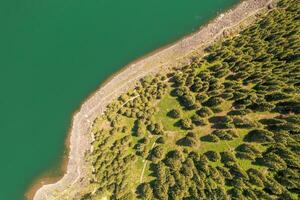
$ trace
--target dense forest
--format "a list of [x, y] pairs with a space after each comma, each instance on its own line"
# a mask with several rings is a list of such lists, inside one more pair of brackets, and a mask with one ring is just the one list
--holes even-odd
[[92, 131], [93, 139], [91, 152], [86, 156], [92, 167], [92, 175], [89, 186], [81, 190], [81, 199], [102, 199], [105, 195], [109, 199], [118, 199], [122, 200], [139, 199], [178, 200], [219, 199], [274, 199], [291, 200], [300, 198], [300, 32], [300, 0], [280, 0], [276, 7], [259, 17], [257, 22], [233, 37], [228, 37], [206, 49], [205, 56], [193, 59], [190, 65], [162, 74], [144, 77], [135, 88], [120, 96], [119, 99], [109, 105], [104, 115], [98, 117], [94, 122]]

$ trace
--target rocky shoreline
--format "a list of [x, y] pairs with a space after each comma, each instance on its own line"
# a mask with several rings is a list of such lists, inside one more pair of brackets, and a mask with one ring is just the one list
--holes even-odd
[[70, 131], [70, 150], [67, 170], [63, 177], [57, 182], [52, 184], [44, 185], [36, 191], [33, 200], [63, 199], [62, 195], [67, 192], [69, 199], [73, 199], [77, 188], [80, 188], [88, 183], [87, 177], [90, 169], [85, 159], [86, 152], [90, 150], [91, 137], [89, 133], [89, 130], [95, 118], [103, 113], [107, 105], [125, 91], [133, 87], [138, 80], [148, 74], [152, 73], [156, 73], [169, 70], [171, 68], [178, 67], [188, 63], [196, 55], [203, 55], [203, 49], [212, 43], [224, 37], [235, 33], [246, 27], [255, 21], [258, 14], [272, 8], [275, 0], [244, 0], [235, 7], [220, 15], [198, 31], [186, 37], [175, 43], [160, 49], [126, 66], [119, 72], [114, 75], [108, 80], [95, 92], [88, 97], [81, 106], [79, 110], [73, 115], [72, 124]]

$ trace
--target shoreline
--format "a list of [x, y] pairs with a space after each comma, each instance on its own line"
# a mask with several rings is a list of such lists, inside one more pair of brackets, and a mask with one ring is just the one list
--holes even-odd
[[[70, 151], [70, 135], [71, 127], [69, 127], [67, 136], [66, 137], [64, 143], [64, 151], [62, 156], [58, 159], [59, 161], [59, 165], [57, 166], [53, 166], [53, 168], [44, 172], [38, 177], [32, 183], [28, 188], [26, 191], [25, 195], [24, 195], [26, 200], [30, 200], [33, 199], [36, 192], [45, 185], [52, 184], [59, 181], [64, 175], [67, 171], [68, 163], [69, 159], [68, 158]], [[72, 116], [75, 114], [73, 112]]]
[[[89, 129], [94, 119], [105, 111], [105, 107], [109, 103], [123, 92], [132, 87], [139, 79], [148, 74], [155, 73], [188, 64], [193, 55], [202, 55], [205, 47], [227, 35], [231, 34], [250, 24], [256, 19], [255, 15], [261, 10], [267, 7], [274, 0], [245, 0], [240, 2], [228, 10], [220, 14], [215, 18], [210, 20], [196, 31], [170, 44], [157, 49], [143, 56], [128, 64], [113, 74], [100, 85], [96, 91], [92, 93], [84, 100], [79, 109], [74, 112], [72, 116], [72, 120], [65, 143], [68, 156], [63, 156], [63, 164], [61, 169], [64, 176], [55, 178], [57, 182], [44, 184], [52, 177], [43, 176], [37, 179], [27, 193], [26, 197], [37, 199], [55, 199], [55, 193], [62, 193], [71, 187], [74, 189], [86, 184], [87, 180], [83, 180], [84, 175], [88, 174], [88, 166], [85, 165], [85, 152], [89, 151], [90, 143], [91, 139], [89, 133]], [[111, 88], [115, 89], [113, 92]]]

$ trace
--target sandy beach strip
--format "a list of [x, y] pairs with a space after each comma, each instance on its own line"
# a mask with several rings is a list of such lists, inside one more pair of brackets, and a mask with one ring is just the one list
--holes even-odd
[[44, 185], [36, 191], [31, 191], [34, 195], [34, 200], [50, 200], [61, 199], [61, 195], [67, 192], [71, 199], [75, 199], [76, 188], [82, 187], [88, 184], [87, 176], [89, 172], [90, 168], [85, 160], [85, 155], [90, 149], [91, 137], [89, 133], [92, 123], [96, 117], [100, 115], [104, 112], [107, 105], [130, 88], [134, 87], [135, 83], [141, 78], [152, 73], [157, 73], [171, 69], [169, 68], [179, 67], [189, 63], [194, 56], [199, 56], [203, 55], [203, 51], [206, 47], [225, 36], [236, 33], [251, 24], [256, 20], [258, 13], [268, 10], [276, 0], [244, 0], [233, 8], [221, 14], [216, 18], [201, 28], [196, 32], [191, 34], [172, 44], [168, 45], [153, 52], [126, 66], [102, 84], [97, 91], [92, 94], [84, 101], [79, 110], [75, 112], [72, 119], [72, 123], [69, 134], [69, 150], [68, 163], [66, 171], [62, 178], [55, 183]]

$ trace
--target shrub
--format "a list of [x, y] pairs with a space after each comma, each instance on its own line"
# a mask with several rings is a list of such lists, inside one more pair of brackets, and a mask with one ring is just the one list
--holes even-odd
[[262, 129], [255, 129], [251, 131], [244, 137], [244, 141], [251, 142], [256, 142], [261, 143], [268, 142], [272, 142], [274, 141], [272, 137], [273, 137], [273, 133], [269, 131]]
[[181, 99], [183, 105], [187, 108], [191, 108], [195, 103], [195, 97], [193, 95], [187, 94], [185, 95], [183, 95]]
[[242, 99], [247, 97], [247, 94], [236, 91], [236, 92], [233, 93], [232, 101], [233, 99], [234, 101], [237, 100]]
[[120, 95], [118, 99], [123, 102], [126, 102], [129, 98], [130, 97], [126, 94], [122, 94], [121, 97]]
[[181, 114], [181, 111], [178, 109], [173, 109], [168, 113], [168, 117], [169, 116], [173, 118], [180, 118]]
[[202, 118], [198, 115], [193, 115], [191, 118], [191, 119], [194, 125], [195, 124], [197, 126], [203, 126], [207, 125], [207, 120], [206, 120]]
[[220, 64], [215, 64], [207, 68], [210, 70], [214, 72], [218, 72], [219, 70], [223, 69], [223, 66]]
[[150, 123], [147, 127], [147, 129], [148, 129], [150, 133], [158, 135], [160, 134], [161, 136], [163, 133], [163, 127], [161, 123], [152, 123], [154, 122]]
[[254, 185], [258, 187], [263, 187], [264, 185], [263, 181], [256, 175], [251, 173], [249, 175], [249, 170], [247, 171], [249, 178], [249, 182]]
[[216, 168], [225, 179], [232, 179], [233, 178], [231, 174], [227, 168], [221, 166], [217, 166]]
[[246, 99], [240, 99], [235, 101], [233, 104], [235, 107], [242, 106], [248, 106], [252, 104], [252, 101], [250, 99], [244, 98]]
[[149, 158], [150, 160], [156, 162], [161, 159], [163, 158], [164, 153], [164, 149], [162, 145], [159, 145], [155, 147], [150, 151]]
[[188, 132], [185, 137], [177, 141], [178, 146], [179, 145], [192, 147], [197, 145], [198, 144], [197, 135], [193, 132]]
[[236, 159], [233, 153], [228, 151], [224, 151], [226, 152], [222, 152], [220, 153], [221, 157], [221, 162], [227, 164], [225, 163], [232, 162], [236, 162]]
[[272, 194], [280, 195], [282, 193], [284, 188], [275, 180], [274, 179], [269, 177], [267, 181], [264, 182], [265, 190], [270, 192]]
[[137, 131], [135, 131], [135, 135], [138, 137], [144, 135], [146, 132], [146, 127], [141, 120], [137, 120], [135, 123], [135, 127], [133, 128]]
[[248, 143], [244, 143], [240, 145], [236, 148], [236, 151], [246, 152], [248, 153], [252, 153], [257, 155], [261, 153], [260, 152], [257, 148], [258, 147], [256, 147], [252, 144]]
[[200, 82], [195, 83], [191, 86], [191, 90], [194, 92], [198, 92], [202, 90], [203, 87], [202, 82], [198, 81]]
[[173, 90], [172, 89], [171, 95], [173, 96], [180, 97], [184, 95], [184, 93], [182, 89], [181, 88], [177, 88]]
[[223, 130], [215, 130], [211, 133], [214, 135], [215, 135], [222, 140], [233, 140], [233, 136], [227, 133], [227, 131]]
[[198, 74], [198, 75], [202, 80], [203, 81], [209, 81], [211, 78], [211, 76], [209, 72], [207, 71], [203, 71]]
[[255, 160], [255, 156], [251, 153], [241, 152], [236, 152], [236, 157], [240, 159], [245, 159], [253, 161]]
[[226, 133], [232, 136], [232, 137], [237, 138], [239, 137], [238, 133], [235, 131], [237, 130], [229, 129], [225, 131], [228, 132]]
[[193, 131], [192, 133], [191, 131], [187, 133], [186, 137], [190, 137], [196, 139], [197, 137], [197, 136]]
[[235, 165], [234, 163], [231, 167], [230, 165], [230, 170], [231, 174], [235, 176], [235, 178], [239, 178], [247, 180], [249, 179], [248, 175], [239, 165], [235, 163]]
[[224, 99], [224, 100], [228, 100], [232, 98], [233, 98], [233, 94], [231, 93], [225, 92], [221, 94], [220, 93], [220, 97]]
[[256, 127], [257, 125], [256, 123], [248, 119], [249, 118], [234, 117], [233, 120], [233, 122], [236, 128], [247, 128], [247, 129]]
[[290, 96], [284, 93], [280, 92], [274, 92], [274, 93], [266, 95], [265, 98], [267, 101], [277, 101], [286, 99], [290, 98]]
[[158, 134], [162, 135], [163, 133], [163, 125], [160, 123], [155, 123], [155, 127], [153, 133], [157, 135], [160, 135]]
[[193, 106], [189, 108], [195, 110], [196, 110], [200, 108], [201, 106], [202, 105], [198, 102], [195, 102]]
[[210, 120], [211, 121], [214, 123], [232, 123], [232, 121], [233, 121], [231, 117], [226, 115], [227, 116], [219, 116], [211, 117]]
[[276, 106], [275, 110], [278, 112], [282, 113], [283, 114], [289, 114], [291, 113], [300, 114], [300, 101], [295, 100], [291, 100], [289, 101], [285, 101], [277, 103]]
[[281, 119], [275, 118], [272, 118], [268, 119], [263, 119], [259, 120], [259, 122], [265, 125], [271, 125], [280, 124], [284, 124], [285, 122], [286, 121]]
[[172, 81], [177, 85], [175, 86], [180, 86], [184, 84], [185, 80], [181, 73], [179, 74], [180, 73], [176, 74], [172, 77]]
[[194, 83], [194, 76], [190, 76], [190, 74], [186, 79], [185, 84], [188, 88], [189, 87], [193, 85]]
[[206, 99], [207, 101], [208, 96], [207, 95], [203, 93], [200, 93], [196, 95], [196, 100], [200, 102], [201, 103], [203, 103]]
[[173, 151], [168, 152], [166, 156], [165, 157], [164, 163], [169, 167], [175, 170], [180, 168], [182, 164], [181, 164], [183, 160], [183, 155], [180, 151], [176, 150], [171, 150]]
[[192, 120], [189, 118], [185, 118], [187, 119], [182, 119], [180, 120], [180, 124], [182, 128], [183, 129], [190, 130], [188, 129], [193, 129], [193, 127]]
[[228, 116], [214, 116], [216, 117], [212, 117], [208, 120], [213, 123], [214, 123], [213, 128], [220, 129], [227, 129], [234, 128], [234, 125], [232, 123], [232, 118]]
[[148, 144], [150, 142], [148, 138], [146, 137], [145, 137], [141, 139], [137, 142], [144, 144]]
[[296, 124], [300, 124], [300, 116], [298, 115], [294, 115], [282, 116], [282, 115], [278, 117], [278, 119], [282, 119], [288, 122]]
[[264, 112], [273, 110], [276, 107], [273, 104], [265, 102], [260, 102], [258, 103], [253, 103], [253, 104], [249, 106], [249, 108], [255, 111]]
[[230, 115], [245, 115], [250, 113], [251, 111], [248, 109], [238, 109], [236, 110], [232, 110], [226, 114]]
[[268, 167], [271, 169], [276, 170], [281, 170], [286, 169], [287, 166], [285, 162], [281, 157], [274, 153], [271, 152], [269, 153], [264, 154], [262, 159], [257, 162]]
[[237, 188], [242, 189], [240, 190], [246, 189], [246, 186], [242, 178], [238, 177], [235, 175], [235, 179], [234, 177], [231, 181], [231, 186], [232, 184], [233, 188]]
[[204, 105], [210, 107], [214, 107], [219, 105], [225, 101], [221, 98], [219, 97], [210, 97], [208, 100], [203, 103]]
[[162, 136], [160, 137], [155, 141], [160, 144], [165, 144], [166, 140], [165, 137]]
[[183, 146], [193, 147], [197, 145], [198, 142], [196, 138], [191, 137], [187, 136], [185, 136], [185, 137], [177, 141], [176, 144]]
[[201, 140], [209, 142], [219, 142], [220, 140], [217, 136], [212, 134], [208, 134], [208, 135], [202, 137]]
[[212, 115], [213, 114], [210, 108], [206, 107], [202, 107], [201, 109], [197, 111], [197, 114], [202, 117], [207, 117]]
[[138, 187], [142, 189], [138, 190], [141, 197], [146, 200], [149, 200], [153, 198], [153, 192], [151, 187], [149, 183], [144, 183], [140, 186]]
[[215, 162], [219, 160], [220, 160], [221, 157], [220, 156], [217, 152], [213, 151], [208, 151], [206, 152], [205, 153], [205, 154], [210, 161]]
[[214, 73], [214, 76], [218, 78], [220, 78], [224, 77], [228, 75], [230, 71], [228, 69], [224, 69], [222, 70], [221, 70], [217, 72]]
[[211, 110], [215, 113], [219, 113], [223, 111], [223, 109], [219, 106], [215, 107], [212, 107]]
[[210, 97], [213, 97], [220, 96], [221, 91], [219, 90], [213, 90], [205, 93]]
[[232, 88], [234, 86], [240, 84], [238, 82], [234, 81], [227, 80], [222, 84], [226, 87], [224, 88]]

